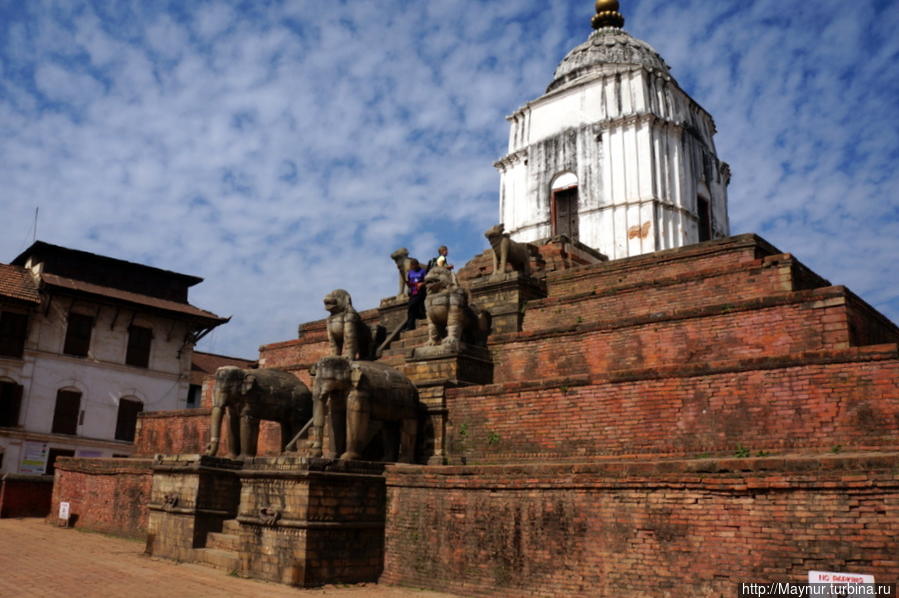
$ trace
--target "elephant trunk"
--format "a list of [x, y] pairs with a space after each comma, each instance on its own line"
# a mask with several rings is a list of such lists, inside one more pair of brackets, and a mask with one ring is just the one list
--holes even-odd
[[221, 424], [224, 410], [222, 394], [217, 385], [214, 392], [213, 404], [210, 422], [210, 439], [206, 449], [206, 456], [215, 456], [218, 450], [220, 439]]

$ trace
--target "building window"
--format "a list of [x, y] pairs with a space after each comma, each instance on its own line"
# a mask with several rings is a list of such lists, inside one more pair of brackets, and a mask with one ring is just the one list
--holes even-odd
[[75, 450], [64, 449], [50, 448], [48, 452], [47, 464], [45, 472], [46, 475], [53, 475], [55, 472], [55, 463], [58, 457], [75, 457]]
[[138, 367], [148, 367], [149, 363], [150, 350], [152, 339], [152, 329], [146, 327], [136, 326], [129, 327], [129, 335], [126, 356], [126, 364]]
[[712, 237], [710, 206], [709, 200], [700, 196], [697, 198], [698, 234], [698, 238], [699, 242], [709, 241]]
[[571, 240], [579, 240], [578, 185], [578, 178], [571, 172], [562, 174], [555, 178], [551, 186], [551, 203], [550, 207], [551, 217], [551, 235], [564, 235]]
[[196, 408], [200, 406], [202, 398], [202, 385], [190, 384], [189, 388], [187, 400], [187, 408]]
[[23, 387], [13, 382], [4, 381], [0, 381], [0, 427], [14, 427], [18, 425], [21, 403]]
[[20, 358], [23, 354], [26, 340], [28, 316], [25, 314], [3, 311], [0, 315], [0, 355]]
[[65, 354], [77, 356], [87, 356], [89, 350], [94, 318], [90, 316], [74, 313], [70, 313], [68, 317], [68, 322], [64, 346], [63, 350]]
[[52, 433], [69, 434], [73, 435], [77, 433], [77, 428], [79, 420], [81, 392], [69, 390], [58, 390], [52, 426]]
[[115, 439], [132, 442], [135, 437], [137, 418], [138, 414], [143, 411], [143, 406], [142, 402], [136, 399], [126, 399], [122, 398], [119, 402]]

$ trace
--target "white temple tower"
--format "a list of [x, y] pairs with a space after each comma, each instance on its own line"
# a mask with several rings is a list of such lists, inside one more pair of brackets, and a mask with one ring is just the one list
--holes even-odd
[[545, 94], [530, 102], [508, 117], [511, 124], [508, 154], [495, 164], [501, 174], [500, 219], [515, 240], [530, 242], [564, 234], [615, 259], [677, 247], [729, 235], [726, 191], [730, 176], [729, 165], [718, 160], [712, 137], [716, 131], [712, 117], [683, 91], [669, 73], [668, 66], [652, 47], [621, 30], [624, 22], [616, 0], [597, 0], [592, 33], [587, 41], [571, 50], [559, 65]]

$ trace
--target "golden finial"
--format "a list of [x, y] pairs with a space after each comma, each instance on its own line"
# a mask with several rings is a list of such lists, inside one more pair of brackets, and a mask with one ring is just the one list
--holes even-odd
[[593, 29], [597, 29], [605, 27], [614, 27], [619, 28], [623, 27], [624, 21], [624, 17], [619, 11], [619, 2], [616, 0], [596, 0], [595, 6], [596, 12], [592, 19], [592, 25]]

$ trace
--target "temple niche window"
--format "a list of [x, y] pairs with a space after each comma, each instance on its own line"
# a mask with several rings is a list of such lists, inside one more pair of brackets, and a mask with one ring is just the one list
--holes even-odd
[[698, 242], [708, 241], [712, 239], [712, 230], [711, 205], [709, 198], [709, 193], [705, 184], [701, 182], [697, 199], [697, 218]]
[[550, 202], [550, 217], [552, 226], [551, 235], [564, 235], [572, 240], [579, 240], [578, 191], [578, 177], [569, 171], [556, 176], [551, 185]]

